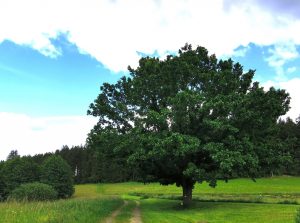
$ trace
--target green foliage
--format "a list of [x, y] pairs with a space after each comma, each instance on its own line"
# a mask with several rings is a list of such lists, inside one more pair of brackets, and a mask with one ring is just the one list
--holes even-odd
[[287, 162], [282, 168], [281, 166], [281, 173], [285, 173], [292, 175], [300, 175], [300, 125], [299, 118], [295, 123], [292, 119], [288, 118], [285, 120], [280, 120], [278, 124], [278, 140], [281, 144], [285, 145], [285, 149], [289, 154], [291, 157], [291, 162]]
[[139, 66], [135, 69], [129, 67], [130, 77], [123, 77], [115, 84], [104, 83], [101, 87], [101, 92], [96, 99], [90, 106], [88, 114], [99, 117], [98, 123], [91, 132], [89, 138], [89, 147], [96, 147], [99, 143], [99, 136], [106, 132], [111, 132], [122, 140], [108, 149], [120, 153], [116, 156], [122, 157], [126, 156], [130, 165], [140, 171], [144, 181], [158, 181], [163, 184], [174, 184], [183, 187], [183, 191], [191, 199], [191, 190], [196, 182], [208, 181], [212, 187], [216, 185], [216, 180], [220, 178], [227, 179], [233, 176], [247, 176], [254, 177], [259, 175], [263, 169], [268, 168], [270, 172], [289, 159], [288, 153], [284, 149], [285, 145], [276, 142], [276, 122], [279, 116], [283, 115], [288, 111], [290, 99], [288, 94], [283, 90], [272, 88], [265, 90], [256, 82], [252, 83], [254, 69], [244, 73], [242, 66], [238, 63], [234, 63], [231, 59], [218, 61], [215, 55], [208, 55], [208, 51], [202, 47], [197, 47], [194, 51], [191, 45], [186, 44], [176, 56], [170, 55], [162, 62], [157, 58], [146, 57], [140, 59]]
[[[88, 182], [88, 179], [91, 171], [89, 170], [93, 169], [90, 167], [97, 164], [98, 163], [94, 163], [94, 160], [92, 160], [93, 155], [92, 151], [88, 151], [84, 146], [74, 146], [70, 148], [67, 146], [63, 146], [61, 150], [57, 150], [55, 153], [56, 155], [60, 155], [63, 159], [67, 161], [67, 162], [70, 166], [74, 175], [74, 179], [75, 183], [81, 183]], [[93, 182], [97, 182], [96, 179], [95, 181], [91, 181]]]
[[94, 155], [90, 161], [92, 162], [91, 169], [91, 178], [97, 180], [97, 182], [122, 182], [130, 180], [137, 180], [138, 174], [137, 169], [129, 167], [127, 161], [128, 155], [133, 151], [130, 151], [131, 147], [127, 144], [128, 142], [126, 138], [128, 136], [119, 134], [115, 131], [111, 130], [112, 131], [108, 130], [94, 136], [93, 137], [93, 145], [88, 146], [88, 151]]
[[7, 160], [2, 166], [1, 171], [0, 169], [1, 175], [0, 173], [2, 179], [0, 179], [0, 190], [2, 190], [2, 197], [5, 198], [7, 197], [9, 193], [20, 185], [25, 183], [34, 182], [39, 180], [40, 171], [39, 166], [30, 159], [31, 158], [25, 157], [19, 158], [18, 156], [17, 158]]
[[45, 160], [42, 166], [41, 175], [41, 182], [50, 185], [57, 191], [59, 199], [60, 198], [66, 198], [71, 197], [74, 192], [73, 179], [73, 174], [70, 167], [65, 160], [63, 160], [60, 156], [56, 156], [55, 155], [51, 156]]
[[22, 184], [18, 187], [12, 191], [9, 197], [12, 199], [19, 201], [42, 201], [53, 200], [57, 198], [57, 193], [52, 186], [45, 184], [37, 182], [33, 182], [35, 183], [30, 183]]
[[20, 158], [20, 155], [19, 155], [17, 150], [11, 150], [7, 158], [7, 160], [15, 159], [16, 158]]
[[1, 176], [0, 178], [0, 202], [4, 200], [6, 196], [5, 195], [5, 185], [3, 180]]
[[4, 167], [4, 162], [0, 161], [0, 202], [4, 199], [5, 189], [5, 184], [3, 175], [2, 171], [3, 165]]

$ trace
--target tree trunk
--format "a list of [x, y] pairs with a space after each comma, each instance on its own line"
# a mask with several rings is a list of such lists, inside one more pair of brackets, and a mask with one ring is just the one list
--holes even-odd
[[183, 197], [182, 199], [184, 208], [185, 207], [189, 207], [192, 201], [192, 192], [194, 185], [193, 183], [188, 182], [184, 182], [182, 186], [183, 192]]

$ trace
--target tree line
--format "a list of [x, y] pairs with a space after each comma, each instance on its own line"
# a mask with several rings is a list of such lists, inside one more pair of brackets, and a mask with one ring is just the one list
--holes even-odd
[[[86, 183], [138, 181], [144, 181], [144, 174], [142, 168], [137, 168], [131, 164], [128, 159], [132, 152], [130, 146], [126, 145], [126, 136], [120, 135], [114, 132], [108, 132], [102, 131], [101, 134], [94, 134], [92, 131], [85, 146], [75, 146], [70, 148], [64, 145], [61, 150], [57, 150], [55, 154], [59, 155], [65, 159], [72, 168], [74, 175], [75, 183]], [[300, 176], [300, 117], [295, 120], [288, 118], [278, 120], [274, 128], [273, 142], [279, 144], [278, 148], [272, 151], [274, 154], [266, 154], [261, 162], [261, 166], [255, 177], [267, 177], [275, 175], [287, 175]], [[236, 172], [227, 177], [231, 178], [242, 177], [248, 177], [244, 172]], [[50, 154], [33, 156], [36, 160], [40, 159], [42, 160]], [[226, 177], [220, 175], [219, 178], [222, 179]]]
[[[18, 158], [31, 166], [30, 169], [24, 168], [20, 174], [25, 177], [24, 173], [31, 174], [30, 178], [37, 179], [39, 170], [38, 171], [38, 166], [42, 165], [46, 159], [54, 155], [60, 156], [67, 162], [71, 169], [75, 184], [94, 183], [116, 182], [137, 181], [141, 181], [142, 177], [140, 172], [128, 164], [128, 158], [129, 154], [123, 151], [123, 155], [121, 157], [117, 148], [121, 139], [110, 133], [102, 133], [96, 142], [88, 143], [84, 146], [75, 146], [69, 147], [65, 145], [59, 150], [57, 150], [53, 153], [37, 154], [33, 156], [26, 156], [20, 157], [16, 150], [11, 151], [7, 158], [8, 160], [0, 162], [0, 171], [6, 163], [10, 163], [13, 159]], [[289, 118], [285, 119], [280, 119], [277, 123], [277, 139], [283, 146], [284, 150], [276, 152], [286, 154], [285, 162], [278, 163], [272, 154], [267, 154], [264, 167], [260, 169], [258, 177], [262, 177], [276, 175], [284, 175], [282, 174], [298, 176], [300, 175], [300, 118], [293, 120]], [[246, 177], [238, 173], [230, 177]]]
[[[42, 200], [62, 198], [67, 198], [72, 196], [74, 192], [74, 183], [73, 174], [71, 168], [65, 160], [61, 156], [53, 154], [47, 154], [32, 156], [27, 156], [19, 157], [17, 150], [12, 150], [8, 156], [6, 161], [2, 161], [0, 164], [0, 201], [12, 198], [18, 200]], [[41, 159], [37, 157], [43, 157]]]

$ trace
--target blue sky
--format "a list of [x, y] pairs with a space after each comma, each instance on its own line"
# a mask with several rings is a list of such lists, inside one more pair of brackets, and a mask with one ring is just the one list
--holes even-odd
[[141, 55], [157, 55], [163, 59], [169, 52], [175, 52], [187, 42], [205, 47], [220, 58], [232, 58], [243, 65], [245, 69], [256, 69], [255, 79], [267, 88], [271, 86], [287, 89], [292, 97], [291, 110], [288, 115], [295, 119], [300, 113], [300, 101], [297, 96], [300, 92], [300, 26], [300, 2], [295, 0], [280, 0], [276, 1], [266, 0], [214, 0], [208, 1], [200, 0], [115, 0], [71, 0], [29, 0], [25, 1], [11, 0], [3, 0], [0, 4], [0, 136], [0, 159], [5, 159], [10, 150], [17, 149], [21, 155], [52, 151], [66, 144], [70, 146], [84, 143], [86, 135], [97, 120], [86, 116], [87, 107], [98, 95], [100, 85], [104, 82], [114, 83], [123, 75], [127, 75], [127, 65], [135, 67]]
[[63, 36], [59, 36], [57, 40], [53, 40], [53, 44], [60, 49], [61, 55], [56, 58], [47, 57], [27, 46], [21, 46], [7, 40], [0, 44], [0, 102], [1, 112], [22, 113], [35, 117], [48, 116], [85, 115], [89, 105], [95, 98], [99, 91], [100, 84], [104, 82], [115, 82], [123, 73], [112, 73], [99, 62], [87, 54], [81, 54], [75, 45], [67, 41]]

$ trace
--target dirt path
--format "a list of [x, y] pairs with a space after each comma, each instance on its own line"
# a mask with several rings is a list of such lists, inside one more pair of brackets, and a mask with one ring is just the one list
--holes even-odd
[[128, 205], [128, 201], [124, 201], [124, 204], [112, 213], [111, 216], [108, 217], [105, 221], [105, 223], [113, 223], [115, 218], [117, 217], [115, 216], [118, 216], [121, 211], [124, 207]]
[[142, 223], [141, 217], [140, 204], [137, 200], [136, 202], [136, 206], [133, 211], [133, 215], [131, 219], [130, 218], [130, 223]]

